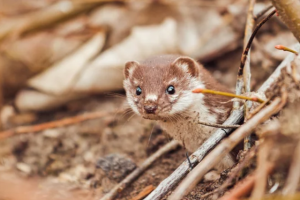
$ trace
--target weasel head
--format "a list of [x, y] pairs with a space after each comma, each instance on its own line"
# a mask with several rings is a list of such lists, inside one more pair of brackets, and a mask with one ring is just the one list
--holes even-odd
[[201, 95], [191, 93], [192, 89], [199, 87], [204, 87], [199, 78], [201, 67], [196, 61], [188, 57], [169, 55], [165, 55], [161, 56], [156, 56], [148, 59], [141, 63], [135, 61], [127, 62], [125, 66], [124, 73], [125, 78], [124, 83], [124, 87], [126, 91], [127, 101], [134, 112], [146, 119], [159, 120], [164, 120], [171, 119], [177, 114], [182, 114], [187, 112], [190, 107], [194, 104], [196, 99]]

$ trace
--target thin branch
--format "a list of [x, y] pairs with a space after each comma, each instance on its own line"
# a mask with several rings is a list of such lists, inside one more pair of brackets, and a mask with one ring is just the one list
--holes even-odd
[[151, 192], [156, 188], [152, 185], [148, 185], [150, 186], [145, 187], [139, 194], [131, 199], [132, 200], [140, 200], [147, 196], [150, 192]]
[[211, 94], [220, 95], [224, 96], [237, 98], [242, 99], [258, 102], [260, 103], [264, 103], [264, 100], [261, 99], [255, 96], [254, 97], [250, 97], [241, 95], [238, 95], [226, 92], [217, 91], [206, 89], [201, 88], [197, 88], [192, 91], [194, 93], [207, 93]]
[[244, 65], [245, 67], [245, 62], [247, 58], [248, 53], [252, 44], [253, 40], [256, 35], [258, 31], [264, 23], [270, 19], [276, 12], [276, 10], [273, 10], [269, 15], [259, 22], [259, 23], [255, 28], [245, 48], [242, 56], [241, 61], [240, 67], [238, 71], [238, 77], [243, 75]]
[[261, 17], [273, 7], [273, 5], [270, 5], [268, 6], [260, 12], [258, 13], [254, 16], [254, 20], [256, 20], [260, 18]]
[[201, 124], [207, 126], [209, 126], [217, 128], [234, 129], [240, 127], [240, 125], [227, 125], [217, 124], [211, 123], [200, 121], [199, 121], [196, 123]]
[[130, 174], [123, 180], [119, 183], [108, 193], [103, 197], [99, 200], [112, 200], [116, 195], [122, 191], [134, 180], [139, 176], [150, 166], [159, 158], [165, 154], [175, 149], [179, 146], [179, 143], [177, 141], [173, 140], [161, 148], [156, 152], [148, 158], [142, 163], [140, 167], [138, 167]]
[[85, 121], [93, 119], [101, 118], [114, 113], [119, 112], [121, 111], [114, 110], [114, 111], [99, 112], [101, 111], [86, 113], [80, 115], [74, 116], [67, 118], [62, 119], [35, 125], [24, 126], [20, 126], [12, 129], [1, 132], [0, 133], [0, 140], [2, 140], [15, 135], [20, 134], [37, 132], [48, 129], [60, 127], [67, 126]]
[[[159, 185], [151, 194], [144, 199], [146, 200], [159, 200], [167, 194], [170, 190], [184, 178], [190, 169], [189, 163], [185, 160], [171, 175], [162, 181]], [[227, 135], [222, 129], [219, 129], [204, 142], [189, 158], [194, 165], [202, 160], [207, 153]], [[290, 64], [294, 60], [295, 56], [294, 54], [289, 54], [281, 64], [277, 68], [273, 73], [264, 83], [257, 92], [264, 93], [271, 87], [272, 83], [273, 84], [277, 81], [280, 76], [280, 73], [282, 69]], [[228, 125], [237, 124], [242, 121], [243, 115], [243, 106], [239, 109], [234, 109], [229, 117], [222, 125]], [[299, 53], [300, 48], [300, 44], [296, 44], [295, 48]], [[227, 132], [230, 132], [231, 129], [226, 129]]]
[[[261, 21], [256, 27], [251, 36], [247, 44], [244, 49], [241, 59], [241, 63], [238, 71], [238, 75], [236, 83], [236, 93], [237, 95], [241, 95], [245, 84], [243, 79], [243, 75], [245, 63], [247, 59], [247, 56], [254, 38], [256, 35], [261, 26], [270, 18], [276, 13], [276, 10], [273, 10], [267, 17], [262, 20]], [[233, 109], [239, 109], [239, 102], [235, 101], [233, 105]]]
[[[223, 196], [220, 200], [235, 200], [240, 199], [250, 193], [254, 185], [256, 179], [258, 175], [255, 173], [250, 175], [249, 175], [244, 179], [235, 185], [235, 187], [230, 191]], [[270, 163], [269, 162], [267, 168], [267, 172], [268, 174], [272, 173], [272, 172], [274, 168], [274, 164]]]
[[275, 48], [279, 50], [287, 51], [293, 53], [298, 56], [298, 52], [296, 52], [296, 51], [282, 45], [275, 45]]
[[212, 191], [205, 194], [200, 197], [202, 198], [200, 199], [205, 198], [215, 193], [219, 193], [223, 191], [229, 186], [233, 184], [233, 180], [237, 178], [235, 177], [238, 177], [238, 173], [242, 172], [241, 171], [245, 166], [256, 154], [257, 149], [258, 145], [257, 146], [253, 146], [248, 152], [247, 150], [247, 154], [241, 162], [237, 163], [237, 165], [232, 168], [230, 172], [229, 176], [221, 186]]
[[[253, 13], [254, 7], [256, 0], [250, 0], [249, 5], [247, 16], [247, 20], [246, 24], [244, 40], [244, 51], [247, 47], [247, 44], [249, 40], [251, 37], [255, 21], [254, 19], [254, 15]], [[251, 89], [251, 77], [250, 58], [250, 48], [248, 54], [248, 59], [245, 60], [243, 76], [244, 89], [243, 92], [246, 93], [250, 93]], [[247, 101], [244, 103], [245, 109], [245, 113], [244, 122], [246, 122], [249, 111], [252, 105], [252, 103], [251, 101]], [[244, 150], [247, 150], [251, 148], [251, 134], [244, 139]], [[240, 78], [242, 77], [238, 77], [238, 79]]]
[[286, 98], [284, 99], [276, 98], [271, 104], [263, 109], [248, 121], [244, 125], [239, 128], [217, 146], [204, 158], [200, 164], [196, 166], [194, 170], [189, 173], [188, 175], [177, 188], [168, 199], [173, 200], [180, 200], [194, 188], [198, 182], [202, 179], [204, 175], [224, 158], [234, 147], [248, 135], [252, 133], [258, 125], [269, 119], [272, 115], [276, 113], [284, 106], [286, 102]]

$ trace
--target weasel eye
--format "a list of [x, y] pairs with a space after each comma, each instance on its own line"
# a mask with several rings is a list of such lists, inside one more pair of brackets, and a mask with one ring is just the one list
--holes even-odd
[[139, 87], [137, 87], [136, 91], [136, 95], [141, 95], [142, 91], [143, 90]]
[[167, 87], [166, 93], [171, 95], [175, 93], [175, 89], [174, 86], [170, 85], [169, 87], [168, 85], [168, 89]]

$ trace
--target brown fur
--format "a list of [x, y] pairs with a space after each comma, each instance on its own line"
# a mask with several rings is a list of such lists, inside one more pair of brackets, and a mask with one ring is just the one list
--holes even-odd
[[[223, 123], [229, 115], [232, 105], [229, 98], [217, 95], [203, 94], [195, 94], [190, 91], [198, 87], [204, 87], [208, 89], [228, 92], [227, 88], [217, 82], [204, 67], [191, 58], [175, 55], [164, 55], [150, 58], [140, 63], [134, 62], [127, 63], [124, 72], [125, 76], [124, 87], [126, 91], [128, 102], [132, 109], [138, 114], [147, 119], [157, 120], [162, 127], [173, 137], [179, 141], [190, 151], [194, 151], [217, 129], [206, 126], [197, 124], [197, 120], [214, 123]], [[220, 165], [220, 168], [232, 166], [233, 162], [229, 154]], [[170, 86], [174, 86], [175, 90], [175, 94], [169, 94], [166, 89]], [[147, 112], [147, 108], [155, 108], [155, 111]], [[141, 94], [136, 94], [137, 87], [141, 89]]]

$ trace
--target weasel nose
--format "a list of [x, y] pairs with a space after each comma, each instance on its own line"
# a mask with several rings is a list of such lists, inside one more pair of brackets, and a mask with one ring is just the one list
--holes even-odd
[[145, 105], [144, 108], [146, 112], [146, 113], [151, 114], [151, 113], [155, 113], [156, 109], [157, 109], [157, 105]]

